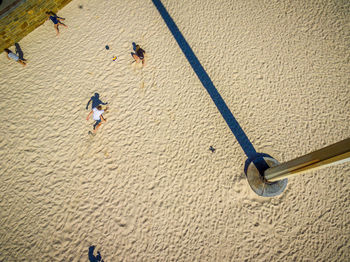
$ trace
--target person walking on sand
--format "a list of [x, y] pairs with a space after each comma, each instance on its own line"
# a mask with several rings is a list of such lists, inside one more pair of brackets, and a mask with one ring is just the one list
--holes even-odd
[[[142, 65], [145, 66], [145, 58], [144, 56], [145, 52], [142, 48], [141, 49], [139, 45], [136, 45], [134, 49], [136, 53], [131, 52], [132, 57], [135, 59], [136, 63], [140, 63], [138, 62], [142, 61]], [[135, 45], [135, 43], [132, 44]]]
[[4, 49], [5, 53], [6, 53], [6, 57], [10, 60], [13, 60], [19, 63], [24, 66], [26, 66], [26, 64], [23, 60], [18, 57], [20, 56], [18, 56], [10, 50], [8, 49]]
[[[97, 105], [99, 106], [93, 108], [90, 112], [87, 117], [87, 122], [92, 114], [93, 116], [93, 120], [95, 120], [96, 121], [94, 125], [93, 126], [93, 134], [97, 134], [96, 133], [98, 129], [101, 125], [103, 123], [107, 121], [108, 120], [104, 118], [102, 114], [108, 110], [108, 108], [107, 106], [105, 110], [102, 110], [102, 106], [101, 105]], [[90, 130], [89, 134], [91, 132]]]
[[61, 20], [65, 20], [65, 18], [59, 17], [53, 12], [51, 11], [45, 13], [49, 16], [47, 20], [51, 20], [54, 24], [54, 28], [56, 29], [56, 33], [57, 37], [59, 35], [59, 31], [58, 26], [61, 25], [62, 25], [67, 28], [68, 26], [61, 22]]

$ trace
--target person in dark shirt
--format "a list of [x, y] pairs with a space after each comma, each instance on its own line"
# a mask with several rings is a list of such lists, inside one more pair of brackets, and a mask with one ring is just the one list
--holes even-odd
[[139, 45], [136, 45], [134, 50], [135, 50], [136, 53], [131, 53], [137, 64], [138, 63], [141, 61], [142, 61], [142, 65], [145, 66], [145, 58], [144, 56], [145, 52], [142, 48], [141, 49]]
[[49, 17], [48, 16], [48, 20], [50, 20], [54, 23], [54, 27], [56, 30], [57, 35], [59, 35], [59, 31], [58, 26], [61, 25], [62, 25], [67, 28], [68, 26], [61, 22], [61, 20], [65, 20], [65, 18], [59, 17], [53, 12], [49, 11], [51, 12], [46, 12], [46, 13]]

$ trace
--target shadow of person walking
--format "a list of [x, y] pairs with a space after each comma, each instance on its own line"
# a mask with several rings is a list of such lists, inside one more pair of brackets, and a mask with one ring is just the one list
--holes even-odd
[[90, 246], [89, 249], [88, 257], [90, 262], [104, 262], [104, 260], [103, 260], [99, 251], [97, 251], [97, 255], [95, 257], [94, 252], [95, 246]]
[[17, 43], [15, 43], [15, 51], [18, 56], [20, 60], [24, 61], [28, 61], [25, 59], [24, 58], [24, 54], [19, 44]]
[[92, 103], [92, 108], [96, 108], [99, 105], [105, 105], [109, 103], [105, 102], [107, 103], [102, 102], [99, 98], [99, 94], [97, 93], [95, 93], [94, 96], [91, 97], [86, 106], [86, 110], [88, 110], [89, 104], [91, 101]]

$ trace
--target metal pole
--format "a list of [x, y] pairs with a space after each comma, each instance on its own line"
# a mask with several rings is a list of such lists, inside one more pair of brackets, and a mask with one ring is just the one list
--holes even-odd
[[308, 154], [289, 161], [285, 163], [278, 165], [268, 169], [264, 173], [264, 178], [269, 182], [275, 182], [295, 175], [304, 173], [311, 170], [318, 168], [332, 165], [345, 162], [350, 161], [350, 138], [341, 141], [316, 151], [312, 152]]

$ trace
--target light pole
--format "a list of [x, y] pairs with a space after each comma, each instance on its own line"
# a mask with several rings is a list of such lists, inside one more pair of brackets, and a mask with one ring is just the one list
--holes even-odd
[[269, 197], [276, 196], [282, 193], [286, 187], [288, 182], [288, 178], [295, 175], [301, 174], [314, 169], [328, 166], [350, 161], [350, 138], [346, 139], [318, 150], [281, 164], [271, 156], [264, 154], [258, 154], [254, 157], [246, 161], [245, 170], [248, 182], [253, 191], [260, 196]]
[[276, 166], [270, 168], [264, 171], [264, 176], [267, 182], [275, 182], [298, 174], [302, 174], [308, 171], [323, 167], [345, 162], [350, 161], [350, 138], [346, 139], [318, 150], [297, 158]]

